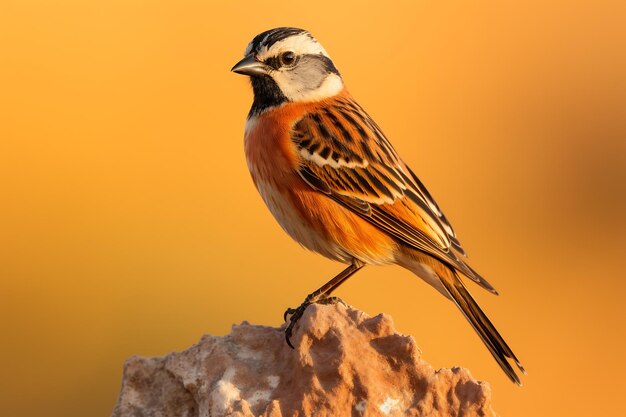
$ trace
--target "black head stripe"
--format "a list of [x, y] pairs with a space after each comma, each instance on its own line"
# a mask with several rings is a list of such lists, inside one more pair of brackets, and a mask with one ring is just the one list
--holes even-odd
[[261, 33], [254, 38], [251, 43], [251, 52], [258, 53], [262, 47], [271, 47], [275, 43], [291, 36], [308, 32], [302, 29], [290, 27], [281, 27], [273, 29]]
[[321, 60], [324, 64], [325, 70], [329, 73], [333, 73], [337, 75], [341, 75], [337, 69], [331, 59], [326, 56], [322, 55], [317, 55], [317, 59]]

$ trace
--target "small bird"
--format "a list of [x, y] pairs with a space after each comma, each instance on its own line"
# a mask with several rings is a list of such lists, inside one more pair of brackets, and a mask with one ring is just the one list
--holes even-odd
[[245, 124], [244, 143], [246, 159], [254, 183], [266, 205], [283, 229], [295, 240], [308, 249], [348, 265], [342, 272], [307, 297], [299, 308], [286, 310], [285, 318], [291, 320], [286, 329], [287, 343], [293, 348], [290, 339], [295, 324], [309, 304], [338, 302], [331, 293], [365, 265], [396, 264], [411, 271], [431, 285], [459, 308], [509, 378], [520, 386], [520, 380], [509, 360], [513, 360], [521, 372], [526, 373], [517, 358], [466, 288], [462, 277], [468, 278], [493, 294], [497, 291], [464, 261], [465, 253], [450, 223], [423, 184], [398, 154], [380, 128], [344, 87], [343, 79], [327, 52], [309, 32], [298, 28], [280, 27], [258, 34], [247, 46], [243, 59], [232, 68], [233, 72], [249, 76], [255, 96]]

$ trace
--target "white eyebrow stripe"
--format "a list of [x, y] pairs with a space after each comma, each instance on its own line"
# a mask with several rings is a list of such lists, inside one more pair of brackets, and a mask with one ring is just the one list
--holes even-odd
[[[304, 32], [299, 34], [293, 35], [274, 43], [269, 49], [264, 45], [257, 55], [258, 60], [264, 60], [271, 56], [276, 56], [283, 52], [292, 51], [300, 55], [311, 54], [320, 54], [329, 57], [325, 49], [307, 32]], [[268, 34], [265, 39], [261, 43], [262, 46], [267, 39]]]

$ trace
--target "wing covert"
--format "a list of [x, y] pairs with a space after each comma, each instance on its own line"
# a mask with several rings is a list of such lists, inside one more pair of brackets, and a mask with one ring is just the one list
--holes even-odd
[[312, 188], [325, 194], [400, 241], [419, 250], [429, 254], [454, 267], [489, 290], [495, 292], [493, 288], [459, 258], [456, 253], [465, 254], [449, 222], [425, 187], [418, 178], [401, 159], [381, 130], [360, 106], [348, 96], [340, 96], [332, 102], [308, 112], [294, 125], [291, 138], [300, 156], [299, 174]]

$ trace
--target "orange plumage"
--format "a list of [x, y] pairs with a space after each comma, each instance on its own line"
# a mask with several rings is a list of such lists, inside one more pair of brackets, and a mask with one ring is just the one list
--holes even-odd
[[[320, 253], [332, 259], [345, 262], [351, 262], [353, 258], [370, 261], [367, 263], [391, 263], [397, 246], [392, 238], [345, 207], [314, 190], [296, 173], [300, 164], [300, 157], [291, 139], [291, 128], [295, 122], [311, 111], [320, 108], [322, 102], [314, 103], [288, 103], [278, 108], [271, 109], [249, 121], [244, 138], [245, 153], [253, 181], [268, 206], [283, 228], [296, 240], [309, 249]], [[305, 238], [299, 234], [300, 229], [311, 235]]]

